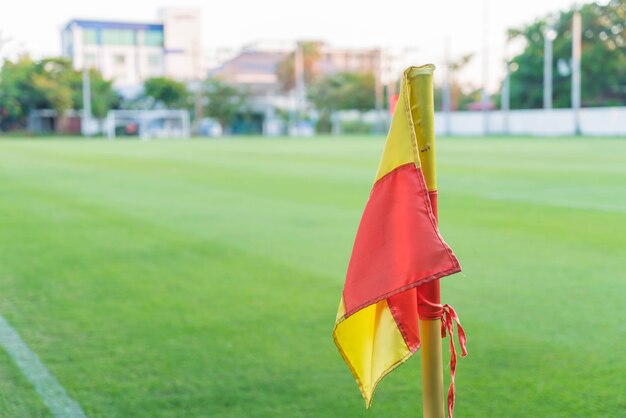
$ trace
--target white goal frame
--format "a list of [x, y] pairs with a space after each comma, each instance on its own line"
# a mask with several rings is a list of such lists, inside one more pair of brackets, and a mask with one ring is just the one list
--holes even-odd
[[129, 122], [133, 122], [137, 124], [137, 134], [140, 139], [147, 140], [154, 138], [181, 138], [186, 139], [190, 137], [190, 116], [188, 110], [178, 110], [161, 109], [157, 110], [111, 110], [107, 113], [106, 124], [106, 133], [108, 139], [116, 139], [116, 127], [125, 126]]

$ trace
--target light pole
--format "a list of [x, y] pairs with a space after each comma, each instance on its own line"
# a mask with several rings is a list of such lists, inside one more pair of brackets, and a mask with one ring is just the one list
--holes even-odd
[[374, 68], [375, 84], [375, 100], [376, 122], [375, 132], [379, 134], [383, 133], [384, 129], [383, 127], [384, 123], [383, 118], [383, 98], [384, 94], [382, 80], [381, 81], [382, 63], [382, 49], [377, 49], [374, 53], [374, 62], [375, 70]]
[[444, 129], [445, 135], [451, 135], [451, 109], [452, 105], [451, 100], [451, 87], [450, 42], [450, 38], [448, 35], [445, 39], [444, 50], [444, 78], [442, 88], [442, 109], [444, 116]]
[[553, 87], [553, 77], [552, 73], [553, 61], [553, 42], [557, 35], [556, 31], [549, 27], [544, 34], [544, 64], [543, 97], [543, 107], [546, 111], [552, 108]]
[[572, 109], [574, 114], [575, 130], [575, 135], [580, 135], [581, 132], [580, 123], [581, 91], [581, 47], [582, 25], [580, 12], [575, 12], [573, 16], [572, 27], [572, 82], [571, 95]]
[[488, 86], [487, 86], [489, 77], [488, 68], [489, 64], [488, 59], [489, 55], [488, 20], [489, 15], [488, 14], [489, 7], [488, 6], [488, 0], [483, 0], [483, 55], [482, 59], [483, 69], [483, 75], [481, 101], [481, 109], [483, 116], [483, 131], [485, 135], [488, 135], [490, 130], [489, 123], [489, 104]]
[[502, 85], [501, 98], [501, 107], [503, 126], [503, 133], [507, 135], [510, 134], [509, 114], [510, 108], [510, 77], [513, 63], [511, 57], [509, 39], [506, 40], [504, 47], [503, 55], [504, 59], [504, 77]]
[[89, 137], [92, 133], [91, 124], [92, 120], [91, 101], [91, 96], [90, 81], [89, 70], [86, 60], [83, 65], [82, 80], [83, 112], [81, 123], [81, 129], [83, 136]]
[[300, 136], [301, 124], [305, 109], [305, 98], [306, 94], [305, 91], [304, 68], [304, 52], [303, 50], [304, 46], [302, 42], [297, 42], [295, 47], [294, 56], [295, 86], [296, 105], [295, 108], [296, 119], [295, 117], [296, 125], [295, 130], [296, 136]]
[[[3, 64], [2, 51], [3, 46], [11, 40], [11, 38], [5, 38], [3, 35], [2, 30], [0, 30], [0, 68]], [[1, 126], [2, 118], [0, 114], [0, 116], [0, 132], [2, 131]], [[0, 81], [1, 83], [1, 78]]]
[[509, 122], [510, 100], [510, 68], [511, 64], [509, 61], [508, 56], [505, 60], [505, 76], [503, 82], [501, 96], [501, 109], [503, 117], [503, 132], [508, 135], [510, 132]]

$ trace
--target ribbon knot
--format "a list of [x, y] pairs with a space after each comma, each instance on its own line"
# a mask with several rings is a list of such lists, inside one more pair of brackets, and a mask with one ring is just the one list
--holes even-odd
[[442, 305], [441, 328], [441, 332], [442, 338], [445, 338], [447, 333], [449, 335], [450, 349], [451, 354], [450, 363], [450, 367], [451, 381], [447, 396], [448, 412], [449, 418], [453, 418], [453, 412], [455, 400], [455, 377], [457, 360], [455, 344], [454, 343], [454, 334], [453, 325], [455, 321], [457, 325], [457, 331], [459, 342], [461, 346], [461, 354], [463, 358], [467, 355], [466, 340], [466, 336], [463, 328], [462, 327], [458, 316], [454, 309], [449, 304]]
[[451, 351], [450, 366], [451, 381], [447, 397], [448, 414], [449, 418], [453, 418], [453, 412], [455, 400], [455, 379], [457, 360], [456, 347], [454, 341], [454, 324], [456, 321], [458, 338], [461, 348], [461, 357], [467, 356], [466, 340], [466, 336], [456, 312], [449, 304], [444, 305], [433, 303], [422, 297], [418, 300], [418, 306], [419, 316], [424, 319], [441, 319], [441, 336], [444, 338], [449, 335], [450, 353]]

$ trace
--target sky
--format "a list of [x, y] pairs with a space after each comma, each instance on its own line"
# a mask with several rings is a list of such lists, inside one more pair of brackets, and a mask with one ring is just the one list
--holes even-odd
[[[164, 7], [188, 6], [200, 8], [203, 18], [203, 47], [208, 51], [215, 48], [237, 48], [258, 40], [287, 41], [302, 39], [321, 40], [338, 47], [381, 47], [405, 55], [406, 64], [443, 63], [446, 39], [448, 39], [451, 59], [474, 52], [474, 58], [463, 75], [465, 81], [480, 85], [483, 77], [483, 58], [487, 56], [487, 72], [490, 89], [496, 88], [502, 76], [506, 28], [523, 26], [541, 16], [568, 8], [574, 4], [574, 0], [525, 0], [521, 1], [501, 0], [381, 0], [376, 1], [334, 0], [317, 0], [313, 2], [304, 2], [284, 0], [228, 0], [224, 1], [196, 0], [114, 0], [98, 1], [72, 0], [0, 0], [0, 40], [6, 40], [0, 48], [0, 57], [14, 57], [17, 53], [26, 51], [35, 57], [61, 54], [60, 29], [71, 18], [108, 19], [131, 21], [157, 21], [158, 10]], [[483, 54], [485, 43], [487, 38], [487, 54]]]

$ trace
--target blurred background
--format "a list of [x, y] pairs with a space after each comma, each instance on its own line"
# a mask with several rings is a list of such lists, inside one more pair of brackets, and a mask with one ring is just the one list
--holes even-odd
[[406, 66], [431, 62], [437, 65], [435, 95], [439, 133], [462, 135], [506, 134], [563, 135], [571, 134], [626, 135], [624, 108], [626, 75], [624, 1], [572, 4], [567, 0], [529, 1], [511, 5], [494, 1], [450, 2], [407, 5], [400, 1], [390, 1], [373, 8], [351, 3], [322, 2], [305, 10], [288, 9], [280, 2], [249, 3], [236, 1], [208, 6], [177, 7], [165, 2], [125, 2], [118, 0], [88, 6], [69, 0], [62, 0], [41, 15], [33, 15], [34, 3], [22, 2], [0, 17], [0, 55], [2, 59], [2, 93], [0, 97], [0, 128], [3, 132], [24, 131], [35, 134], [135, 135], [144, 136], [200, 135], [251, 134], [270, 136], [385, 132], [397, 97], [400, 74]]
[[[464, 272], [442, 279], [442, 301], [455, 307], [468, 335], [469, 356], [458, 361], [455, 417], [527, 418], [626, 417], [624, 342], [626, 338], [626, 33], [626, 0], [573, 3], [569, 0], [335, 1], [146, 1], [0, 1], [0, 418], [168, 417], [411, 418], [421, 416], [420, 356], [416, 355], [382, 381], [369, 411], [331, 336], [355, 233], [372, 184], [405, 67], [434, 63], [440, 231], [461, 262]], [[450, 356], [444, 340], [445, 370]]]

